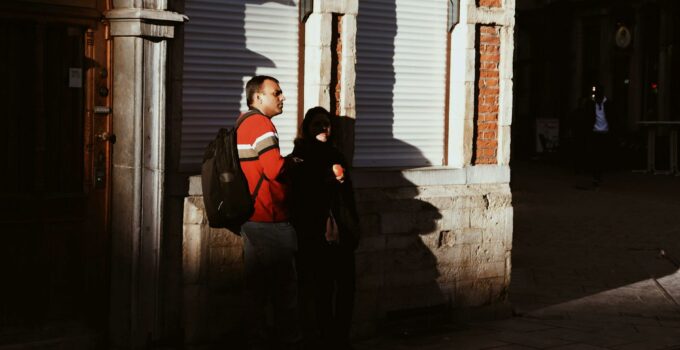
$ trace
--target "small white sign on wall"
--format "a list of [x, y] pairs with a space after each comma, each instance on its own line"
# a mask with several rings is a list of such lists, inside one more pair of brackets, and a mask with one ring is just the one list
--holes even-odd
[[69, 68], [69, 87], [74, 88], [82, 88], [82, 69], [80, 68]]
[[538, 118], [536, 121], [536, 150], [538, 153], [551, 152], [557, 151], [559, 146], [559, 119], [547, 118]]

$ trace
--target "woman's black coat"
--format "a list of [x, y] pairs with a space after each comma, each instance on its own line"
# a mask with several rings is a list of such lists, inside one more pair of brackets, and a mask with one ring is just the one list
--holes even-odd
[[[303, 159], [291, 170], [292, 192], [292, 213], [291, 221], [298, 232], [298, 239], [301, 244], [320, 244], [325, 242], [326, 221], [331, 212], [340, 230], [340, 244], [353, 250], [358, 245], [359, 227], [350, 173], [346, 161], [340, 152], [328, 142], [321, 142], [313, 138], [309, 137], [296, 140], [294, 149], [291, 156]], [[333, 164], [340, 164], [345, 170], [345, 178], [343, 184], [337, 181], [332, 170]]]

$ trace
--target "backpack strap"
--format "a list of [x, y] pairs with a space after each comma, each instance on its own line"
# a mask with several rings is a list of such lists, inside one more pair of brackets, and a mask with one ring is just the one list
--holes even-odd
[[[234, 127], [236, 129], [249, 117], [255, 114], [261, 114], [260, 110], [255, 109], [251, 109], [239, 117], [236, 122]], [[253, 201], [255, 201], [262, 183], [264, 179], [264, 174], [260, 174], [260, 177], [252, 195]]]
[[254, 202], [257, 197], [259, 190], [264, 179], [264, 175], [262, 174], [261, 174], [257, 184], [252, 195], [253, 201]]
[[261, 112], [256, 109], [252, 109], [246, 112], [237, 119], [234, 127], [237, 129], [247, 118], [255, 114], [261, 114]]

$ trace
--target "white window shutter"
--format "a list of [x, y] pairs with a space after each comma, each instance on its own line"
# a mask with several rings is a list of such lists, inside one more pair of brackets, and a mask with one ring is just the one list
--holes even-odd
[[248, 79], [255, 75], [269, 75], [278, 79], [286, 98], [283, 114], [272, 118], [279, 132], [281, 149], [284, 155], [290, 152], [297, 128], [298, 46], [298, 12], [297, 1], [290, 0], [288, 4], [265, 2], [254, 4], [246, 0], [186, 0], [186, 13], [191, 20], [185, 25], [182, 111], [183, 115], [180, 167], [186, 170], [197, 170], [202, 160], [204, 148], [214, 137], [220, 127], [232, 127], [240, 111], [247, 110], [244, 88]]
[[446, 67], [446, 40], [447, 0], [360, 0], [357, 20], [356, 117], [354, 166], [423, 166], [443, 164], [444, 150], [444, 134]]

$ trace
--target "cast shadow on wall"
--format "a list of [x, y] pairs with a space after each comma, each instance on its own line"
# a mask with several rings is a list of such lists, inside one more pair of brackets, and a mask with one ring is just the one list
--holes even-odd
[[[196, 111], [191, 111], [194, 118], [210, 118], [215, 129], [233, 124], [241, 111], [241, 103], [246, 80], [255, 75], [260, 68], [276, 68], [275, 62], [270, 58], [248, 48], [246, 29], [247, 7], [254, 5], [261, 5], [274, 3], [286, 6], [296, 6], [293, 0], [219, 0], [225, 10], [207, 13], [196, 4], [193, 14], [191, 2], [186, 8], [191, 20], [186, 26], [186, 38], [187, 52], [200, 52], [199, 56], [185, 56], [185, 61], [192, 61], [195, 71], [184, 71], [185, 79], [184, 89], [195, 90], [194, 96], [202, 102]], [[193, 31], [191, 22], [203, 24], [200, 30]], [[208, 47], [190, 47], [190, 45], [203, 45], [207, 42]], [[208, 56], [210, 61], [201, 62]], [[211, 140], [205, 139], [205, 145]], [[215, 119], [216, 116], [224, 118]], [[212, 27], [216, 28], [213, 32]]]
[[[356, 189], [358, 205], [362, 220], [362, 242], [356, 253], [357, 299], [355, 322], [355, 331], [362, 332], [362, 317], [376, 319], [379, 330], [401, 334], [412, 333], [447, 316], [450, 303], [437, 280], [440, 276], [437, 259], [433, 253], [431, 241], [437, 240], [443, 217], [438, 208], [427, 202], [418, 198], [419, 188], [398, 172], [358, 168], [354, 171], [372, 183]], [[369, 147], [373, 145], [386, 145], [399, 159], [394, 162], [401, 168], [431, 165], [418, 148], [397, 138], [394, 133], [395, 103], [396, 70], [395, 65], [395, 41], [398, 29], [396, 0], [376, 2], [361, 0], [357, 20], [356, 61], [356, 102], [357, 118], [356, 127], [364, 130], [341, 138], [349, 146], [342, 147], [344, 152], [354, 152], [357, 147]], [[341, 126], [342, 133], [357, 130], [353, 127]], [[361, 117], [370, 115], [374, 116], [369, 123]], [[365, 130], [370, 130], [369, 136]]]

